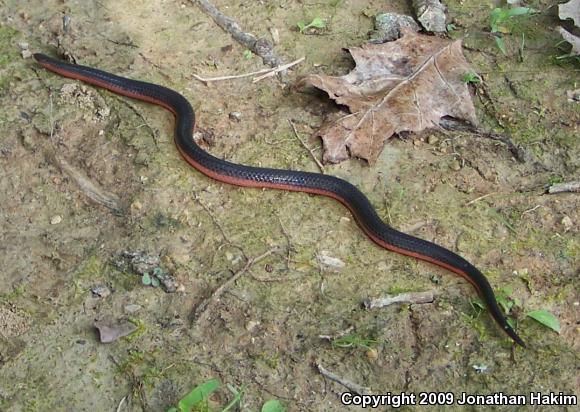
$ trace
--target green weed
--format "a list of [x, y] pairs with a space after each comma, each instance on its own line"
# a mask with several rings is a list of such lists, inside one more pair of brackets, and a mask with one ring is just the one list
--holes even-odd
[[[517, 23], [514, 17], [530, 15], [537, 13], [535, 9], [527, 7], [520, 7], [508, 8], [505, 7], [501, 8], [496, 8], [490, 12], [490, 26], [496, 45], [504, 55], [507, 55], [507, 51], [503, 35], [513, 33]], [[520, 51], [521, 51], [525, 42], [525, 37], [522, 37], [522, 44]]]
[[322, 29], [326, 28], [326, 24], [325, 20], [319, 17], [315, 17], [311, 22], [307, 24], [302, 21], [297, 22], [297, 26], [299, 30], [303, 35], [308, 28]]
[[476, 73], [471, 71], [466, 73], [465, 73], [462, 78], [462, 82], [469, 84], [477, 84], [481, 83], [481, 77]]
[[[213, 410], [210, 405], [210, 399], [211, 395], [223, 386], [218, 379], [212, 378], [198, 385], [194, 388], [184, 397], [178, 402], [177, 407], [170, 408], [167, 412], [209, 412]], [[238, 389], [231, 385], [226, 383], [226, 387], [233, 396], [226, 406], [219, 408], [220, 412], [228, 412], [241, 403], [244, 395], [245, 388]], [[287, 410], [279, 400], [269, 400], [261, 407], [261, 412], [284, 412]]]

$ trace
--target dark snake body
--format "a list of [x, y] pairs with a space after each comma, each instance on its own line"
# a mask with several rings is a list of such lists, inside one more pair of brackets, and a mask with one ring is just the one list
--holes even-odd
[[336, 177], [316, 173], [246, 166], [225, 161], [215, 157], [200, 148], [193, 140], [192, 134], [195, 124], [195, 114], [190, 104], [181, 94], [162, 86], [121, 77], [93, 68], [65, 63], [42, 54], [34, 54], [35, 58], [41, 66], [62, 76], [75, 79], [107, 89], [117, 94], [159, 105], [171, 111], [176, 118], [175, 139], [178, 150], [186, 161], [197, 170], [214, 179], [226, 183], [246, 187], [269, 188], [310, 193], [327, 196], [337, 200], [350, 210], [361, 228], [367, 236], [380, 246], [386, 249], [432, 263], [462, 276], [474, 286], [487, 305], [489, 312], [502, 329], [519, 345], [526, 346], [522, 340], [510, 326], [500, 309], [491, 286], [483, 274], [469, 262], [457, 254], [431, 242], [397, 231], [383, 222], [365, 195], [349, 182]]

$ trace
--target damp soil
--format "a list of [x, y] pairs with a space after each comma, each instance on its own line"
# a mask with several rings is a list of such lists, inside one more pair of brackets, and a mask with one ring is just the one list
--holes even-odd
[[[329, 113], [339, 110], [323, 94], [291, 87], [305, 73], [345, 74], [353, 67], [343, 48], [366, 42], [376, 12], [393, 11], [410, 14], [409, 2], [361, 0], [214, 2], [247, 31], [270, 39], [274, 30], [280, 35], [275, 50], [286, 61], [307, 57], [283, 78], [275, 77], [253, 83], [250, 78], [204, 84], [195, 78], [245, 73], [263, 69], [261, 59], [248, 53], [192, 3], [166, 0], [116, 1], [0, 0], [0, 263], [0, 411], [165, 411], [196, 386], [213, 377], [244, 391], [239, 410], [258, 411], [267, 400], [279, 399], [289, 411], [345, 410], [338, 396], [347, 389], [319, 374], [318, 365], [377, 394], [432, 391], [477, 394], [579, 393], [579, 197], [573, 193], [546, 195], [548, 184], [578, 179], [580, 106], [567, 100], [565, 93], [578, 87], [578, 61], [557, 58], [562, 55], [553, 2], [533, 1], [541, 15], [524, 19], [507, 40], [508, 56], [501, 54], [487, 30], [492, 2], [446, 1], [456, 37], [464, 37], [465, 55], [485, 82], [473, 90], [481, 125], [487, 130], [505, 133], [528, 154], [524, 162], [517, 161], [503, 143], [464, 132], [431, 131], [392, 138], [373, 168], [356, 159], [325, 167], [327, 173], [348, 179], [368, 195], [381, 217], [391, 225], [460, 252], [485, 273], [494, 287], [518, 303], [510, 313], [529, 348], [517, 348], [473, 302], [477, 295], [467, 282], [443, 270], [378, 248], [363, 235], [348, 212], [333, 200], [299, 193], [235, 188], [208, 179], [184, 163], [173, 145], [173, 117], [161, 108], [131, 100], [48, 73], [22, 55], [23, 50], [72, 56], [78, 62], [132, 78], [163, 84], [184, 94], [196, 109], [202, 146], [212, 154], [238, 163], [318, 172], [311, 154], [294, 135], [289, 119], [314, 156], [321, 158], [321, 142], [311, 137]], [[415, 291], [435, 291], [435, 302], [365, 310], [361, 304], [364, 299]], [[94, 324], [105, 320], [135, 324], [135, 333], [103, 345]], [[554, 313], [562, 326], [559, 334], [526, 317], [526, 313], [540, 308]], [[179, 286], [174, 293], [143, 283], [143, 274], [170, 274]], [[240, 276], [192, 323], [194, 310], [232, 277]], [[156, 265], [143, 270], [121, 262], [126, 253], [152, 257]], [[223, 386], [204, 407], [220, 411], [234, 396]], [[318, 17], [328, 22], [325, 29], [300, 33], [295, 24]], [[273, 252], [240, 275], [249, 260], [275, 248]], [[333, 344], [320, 336], [340, 336], [349, 333], [344, 345]], [[527, 406], [520, 410], [562, 410], [554, 406]]]

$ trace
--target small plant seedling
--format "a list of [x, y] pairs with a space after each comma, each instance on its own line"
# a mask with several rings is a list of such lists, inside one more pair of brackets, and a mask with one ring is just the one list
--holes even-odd
[[147, 285], [145, 286], [151, 285], [152, 281], [151, 276], [148, 274], [150, 273], [145, 272], [144, 274], [143, 272], [142, 279], [141, 278], [143, 285]]
[[[516, 320], [511, 316], [509, 316], [513, 308], [520, 305], [519, 300], [511, 297], [513, 291], [511, 287], [505, 287], [500, 289], [496, 293], [496, 298], [497, 302], [506, 316], [507, 323], [514, 329], [516, 328]], [[486, 310], [486, 305], [482, 299], [478, 297], [472, 300], [471, 303], [472, 307], [476, 310], [476, 317]]]
[[462, 78], [463, 82], [469, 84], [478, 84], [482, 82], [481, 77], [476, 73], [471, 71], [466, 73], [465, 73]]
[[244, 395], [244, 387], [243, 387], [239, 390], [232, 385], [228, 383], [226, 386], [230, 392], [234, 395], [234, 398], [223, 408], [221, 412], [227, 412], [231, 409], [237, 404], [240, 403]]
[[455, 24], [451, 23], [450, 23], [446, 25], [446, 28], [447, 32], [452, 32], [456, 30], [457, 30], [457, 26]]
[[558, 320], [553, 314], [548, 311], [542, 309], [540, 310], [529, 311], [526, 315], [528, 317], [553, 330], [558, 333], [560, 332], [560, 325]]
[[168, 412], [191, 412], [194, 410], [208, 410], [208, 403], [210, 395], [218, 389], [221, 385], [217, 379], [210, 379], [197, 386], [178, 402], [177, 408], [174, 407], [169, 409]]
[[495, 8], [490, 14], [490, 28], [497, 46], [504, 55], [508, 55], [503, 37], [503, 34], [510, 34], [514, 27], [513, 17], [533, 14], [537, 12], [535, 9], [527, 7], [516, 7], [512, 8]]
[[250, 60], [252, 57], [252, 51], [248, 49], [245, 49], [243, 52], [243, 56], [246, 60]]
[[[219, 380], [212, 378], [200, 384], [193, 389], [183, 398], [179, 401], [177, 407], [172, 407], [166, 411], [168, 412], [207, 412], [211, 411], [209, 403], [210, 396], [222, 386]], [[245, 390], [243, 387], [239, 390], [232, 385], [226, 384], [227, 389], [235, 396], [225, 407], [218, 409], [222, 412], [228, 412], [241, 402]], [[286, 409], [280, 400], [269, 400], [262, 405], [261, 412], [285, 412]]]
[[[515, 319], [509, 315], [514, 308], [522, 306], [519, 300], [511, 297], [513, 291], [511, 287], [505, 287], [498, 290], [496, 294], [496, 300], [506, 315], [506, 318], [510, 326], [515, 329], [516, 323]], [[558, 333], [560, 332], [560, 325], [558, 319], [553, 314], [546, 310], [541, 309], [528, 312], [525, 316], [530, 318]], [[472, 306], [476, 312], [476, 317], [486, 309], [486, 306], [482, 299], [476, 298], [471, 301]]]
[[297, 24], [298, 29], [299, 28], [300, 33], [304, 33], [307, 29], [312, 28], [322, 29], [326, 28], [326, 24], [325, 20], [319, 17], [315, 17], [310, 23], [306, 24], [305, 22], [301, 21], [300, 20]]
[[287, 410], [284, 406], [279, 400], [273, 399], [274, 400], [269, 400], [265, 402], [261, 409], [261, 412], [284, 412]]
[[144, 272], [142, 276], [142, 284], [148, 286], [158, 287], [160, 284], [159, 279], [155, 276], [151, 276], [148, 272]]

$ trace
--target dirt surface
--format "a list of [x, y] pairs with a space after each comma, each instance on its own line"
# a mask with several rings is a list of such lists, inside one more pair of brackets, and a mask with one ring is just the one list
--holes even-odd
[[[192, 3], [166, 0], [114, 1], [0, 0], [0, 260], [0, 411], [165, 411], [195, 386], [212, 377], [245, 390], [240, 410], [259, 410], [267, 399], [279, 399], [291, 411], [345, 410], [338, 397], [346, 388], [321, 376], [317, 364], [378, 394], [431, 391], [475, 394], [549, 392], [579, 395], [579, 194], [545, 195], [549, 183], [578, 179], [580, 106], [567, 100], [565, 93], [578, 87], [578, 62], [561, 58], [554, 2], [530, 2], [543, 13], [523, 20], [508, 41], [508, 57], [501, 54], [487, 30], [492, 1], [447, 1], [449, 19], [457, 26], [451, 37], [464, 37], [466, 57], [485, 80], [475, 100], [482, 128], [508, 134], [528, 155], [525, 162], [518, 162], [502, 143], [469, 133], [432, 131], [391, 140], [372, 169], [358, 159], [326, 167], [328, 173], [348, 179], [368, 195], [382, 217], [394, 226], [457, 251], [483, 270], [496, 290], [509, 290], [518, 303], [513, 315], [528, 349], [515, 348], [490, 319], [471, 305], [477, 294], [467, 282], [441, 269], [377, 248], [360, 231], [347, 211], [333, 200], [301, 194], [235, 188], [209, 180], [183, 162], [173, 144], [173, 119], [166, 111], [50, 74], [22, 55], [23, 48], [56, 56], [65, 53], [82, 63], [125, 76], [166, 85], [184, 94], [196, 108], [199, 128], [207, 132], [203, 147], [217, 156], [245, 164], [318, 171], [315, 161], [293, 134], [288, 118], [320, 159], [320, 142], [309, 137], [321, 125], [325, 114], [338, 110], [323, 94], [295, 90], [290, 85], [305, 73], [345, 74], [353, 67], [343, 48], [362, 44], [373, 27], [371, 16], [380, 11], [411, 13], [406, 1], [359, 0], [214, 2], [248, 31], [270, 39], [271, 27], [279, 31], [278, 53], [286, 62], [305, 56], [307, 60], [286, 76], [252, 83], [251, 78], [203, 84], [193, 74], [211, 77], [264, 69], [260, 58], [248, 54]], [[160, 258], [153, 270], [174, 276], [181, 288], [175, 293], [144, 285], [134, 266], [121, 263], [124, 251]], [[438, 296], [433, 304], [391, 306], [368, 311], [361, 307], [363, 299], [402, 292], [431, 290]], [[191, 315], [196, 307], [255, 257], [277, 246], [275, 251], [249, 268], [192, 326]], [[136, 332], [111, 344], [100, 344], [94, 322], [128, 320], [137, 326]], [[535, 309], [547, 309], [561, 321], [560, 335], [524, 316]], [[328, 28], [304, 35], [295, 29], [297, 21], [325, 18]], [[348, 347], [333, 345], [319, 335], [337, 336], [346, 331], [354, 338]], [[216, 411], [233, 397], [225, 388], [211, 398]], [[325, 266], [322, 254], [343, 261], [344, 267]], [[527, 406], [520, 410], [563, 410], [557, 406]], [[525, 33], [524, 53], [517, 52]]]

